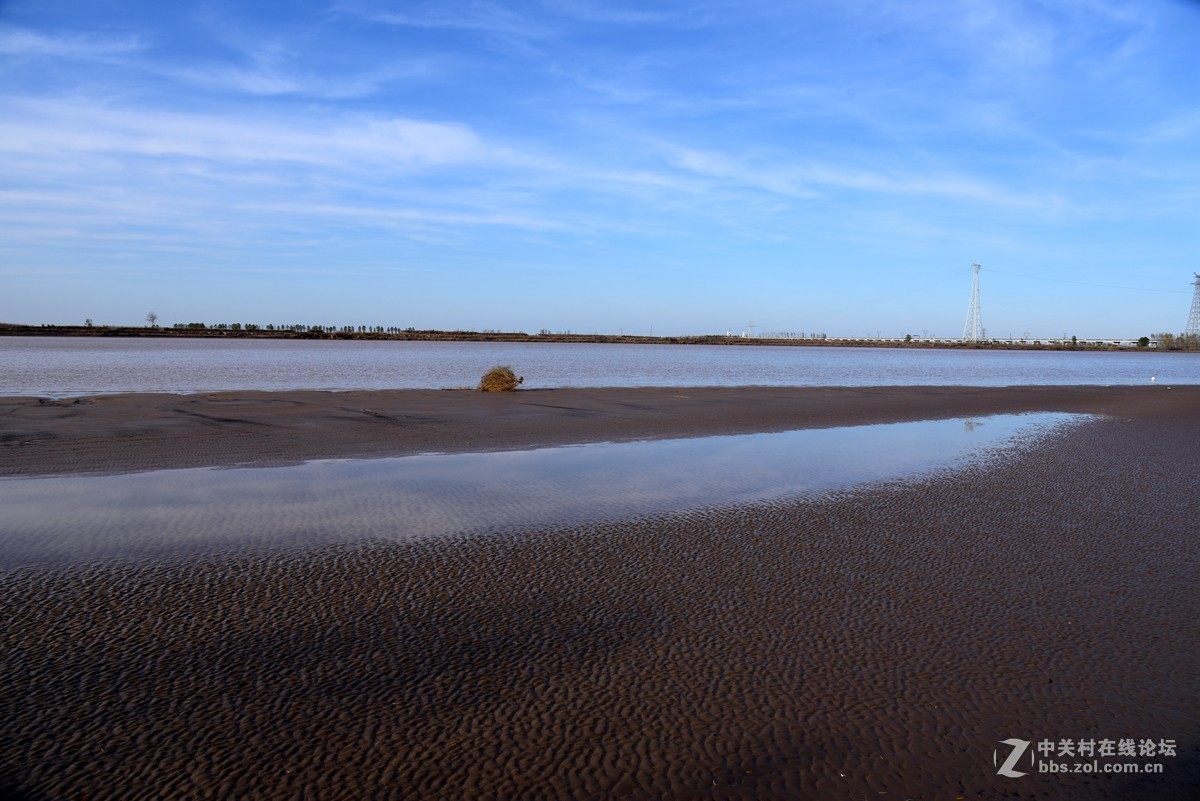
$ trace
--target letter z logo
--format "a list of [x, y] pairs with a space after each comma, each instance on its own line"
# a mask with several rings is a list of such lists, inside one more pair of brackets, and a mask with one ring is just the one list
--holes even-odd
[[[1030, 741], [1012, 738], [999, 742], [1011, 746], [1012, 750], [1005, 761], [998, 768], [998, 774], [1006, 777], [1017, 778], [1027, 774], [1014, 769], [1021, 757], [1030, 745]], [[993, 763], [996, 764], [998, 758], [996, 750], [993, 754]]]

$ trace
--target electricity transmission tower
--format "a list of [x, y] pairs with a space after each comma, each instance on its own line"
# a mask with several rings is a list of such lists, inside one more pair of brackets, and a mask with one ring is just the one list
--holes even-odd
[[1194, 273], [1195, 277], [1193, 284], [1195, 288], [1188, 320], [1185, 332], [1185, 336], [1200, 336], [1200, 273]]
[[972, 263], [973, 277], [970, 302], [963, 335], [963, 341], [977, 342], [983, 339], [983, 329], [981, 320], [979, 290], [979, 277], [981, 265], [977, 263]]

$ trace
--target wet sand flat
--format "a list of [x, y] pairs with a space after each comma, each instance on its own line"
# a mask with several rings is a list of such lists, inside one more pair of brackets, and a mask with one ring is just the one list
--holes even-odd
[[[363, 541], [254, 556], [24, 568], [0, 574], [0, 796], [15, 798], [332, 798], [1185, 799], [1200, 796], [1199, 622], [1200, 412], [1195, 391], [1077, 388], [1037, 395], [964, 390], [881, 390], [827, 404], [789, 399], [810, 424], [831, 424], [887, 408], [901, 419], [1023, 410], [1104, 412], [1108, 417], [1083, 424], [1028, 450], [927, 478], [801, 500], [760, 503], [540, 530], [501, 531], [416, 543]], [[1164, 764], [1162, 775], [996, 775], [1006, 739], [1173, 739], [1177, 756], [1102, 761]], [[756, 422], [752, 412], [735, 421], [717, 420], [721, 408], [775, 391], [747, 390], [715, 400], [710, 425], [695, 403], [692, 434]], [[590, 414], [614, 410], [625, 391], [593, 391]], [[515, 447], [520, 437], [462, 440], [463, 447]], [[783, 404], [762, 428], [796, 426]], [[517, 395], [502, 400], [514, 416], [556, 414], [521, 409]], [[653, 437], [682, 435], [685, 429], [647, 424]], [[570, 405], [556, 391], [538, 394], [552, 406]]]
[[1200, 407], [1200, 386], [1036, 387], [826, 387], [597, 388], [528, 390], [511, 393], [481, 393], [469, 390], [410, 390], [335, 392], [236, 392], [187, 395], [133, 394], [57, 399], [0, 396], [0, 477], [61, 472], [109, 472], [245, 464], [279, 464], [319, 458], [389, 456], [423, 452], [484, 451], [577, 443], [730, 434], [1037, 411], [1094, 413], [1128, 417], [1135, 413], [1186, 416]]

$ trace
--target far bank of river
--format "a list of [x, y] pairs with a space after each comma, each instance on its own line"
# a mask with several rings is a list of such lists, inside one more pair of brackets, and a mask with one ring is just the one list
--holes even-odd
[[[18, 325], [0, 323], [0, 336], [27, 337], [48, 337], [250, 339], [428, 342], [512, 342], [543, 343], [833, 347], [858, 347], [936, 349], [1103, 350], [1156, 350], [1162, 343], [1149, 338], [1083, 339], [1075, 337], [1059, 339], [995, 339], [968, 341], [957, 338], [906, 336], [890, 338], [830, 337], [823, 333], [751, 336], [728, 334], [667, 336], [555, 332], [449, 331], [376, 326], [265, 326], [236, 324], [215, 326], [192, 324], [177, 327]], [[1200, 350], [1200, 342], [1177, 339], [1169, 344], [1172, 350]]]

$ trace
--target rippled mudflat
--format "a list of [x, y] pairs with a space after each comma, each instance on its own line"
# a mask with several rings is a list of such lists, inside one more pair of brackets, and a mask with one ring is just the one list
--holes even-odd
[[[1122, 422], [1055, 415], [561, 449], [271, 468], [5, 481], [3, 516], [31, 527], [2, 541], [7, 568], [0, 570], [0, 796], [16, 798], [747, 798], [1195, 798], [1200, 691], [1195, 680], [1199, 496], [1167, 485], [1200, 469], [1194, 427], [1173, 422]], [[1173, 738], [1181, 751], [1160, 776], [998, 776], [993, 756], [1001, 739]], [[77, 487], [123, 486], [118, 502], [79, 495]], [[32, 528], [38, 504], [54, 526]], [[656, 457], [675, 467], [661, 479]]]
[[794, 431], [778, 433], [590, 445], [492, 453], [434, 454], [386, 459], [312, 462], [290, 467], [174, 470], [124, 475], [0, 480], [0, 566], [192, 554], [253, 547], [309, 546], [370, 539], [413, 540], [479, 531], [577, 523], [789, 497], [805, 497], [875, 482], [899, 480], [959, 465], [1022, 444], [1026, 445], [1087, 416], [1046, 413]]

